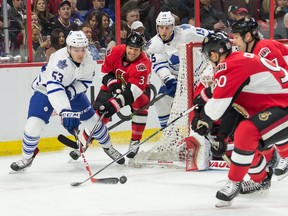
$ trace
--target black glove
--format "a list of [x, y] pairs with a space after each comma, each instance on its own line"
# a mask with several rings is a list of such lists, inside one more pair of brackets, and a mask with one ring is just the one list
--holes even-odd
[[225, 154], [227, 149], [227, 144], [222, 140], [218, 140], [220, 141], [215, 141], [213, 145], [211, 146], [211, 150], [212, 154], [216, 157], [221, 157]]
[[110, 79], [107, 84], [107, 85], [109, 92], [111, 92], [113, 94], [121, 94], [122, 92], [122, 84], [121, 80], [120, 80], [116, 78], [112, 78], [114, 79]]
[[191, 127], [193, 131], [194, 131], [200, 135], [202, 136], [207, 135], [208, 135], [209, 131], [209, 127], [208, 123], [203, 120], [203, 119], [196, 117], [194, 117], [191, 123]]
[[122, 106], [121, 102], [119, 98], [110, 98], [107, 102], [103, 103], [98, 109], [98, 112], [101, 116], [104, 112], [105, 113], [104, 117], [106, 118], [110, 118], [111, 116], [117, 112], [119, 112]]
[[70, 134], [74, 134], [74, 130], [78, 130], [78, 128], [80, 124], [80, 112], [76, 112], [68, 109], [63, 109], [60, 113], [59, 115], [62, 117], [62, 123], [65, 129], [67, 129]]

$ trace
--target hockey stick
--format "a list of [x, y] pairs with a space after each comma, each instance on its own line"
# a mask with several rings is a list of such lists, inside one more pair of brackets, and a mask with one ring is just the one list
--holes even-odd
[[88, 171], [90, 178], [90, 179], [92, 183], [96, 183], [113, 184], [117, 184], [119, 181], [119, 179], [115, 177], [105, 178], [98, 178], [100, 179], [93, 178], [90, 166], [89, 166], [88, 162], [84, 153], [84, 151], [78, 137], [77, 131], [75, 130], [74, 129], [74, 134], [76, 141], [77, 145], [78, 143], [80, 153], [85, 165], [87, 171]]
[[73, 187], [79, 186], [84, 183], [88, 181], [95, 176], [104, 170], [108, 167], [122, 158], [131, 152], [140, 147], [140, 145], [144, 144], [145, 143], [156, 135], [161, 132], [168, 127], [176, 122], [176, 121], [185, 116], [189, 113], [194, 110], [197, 105], [195, 105], [187, 110], [182, 112], [179, 116], [170, 122], [164, 127], [158, 130], [144, 140], [138, 144], [134, 146], [130, 150], [123, 154], [118, 159], [114, 160], [98, 171], [88, 178], [80, 182], [75, 182], [71, 183], [71, 186], [75, 186]]
[[[109, 127], [108, 126], [108, 131], [112, 130], [113, 129], [124, 122], [127, 121], [131, 120], [133, 116], [138, 114], [150, 106], [152, 106], [155, 102], [159, 100], [165, 96], [166, 96], [166, 93], [164, 93], [162, 94], [150, 101], [150, 103], [143, 107], [137, 110], [124, 118], [120, 119], [120, 120]], [[59, 134], [57, 139], [63, 144], [71, 148], [78, 149], [78, 146], [76, 142], [68, 138], [62, 134]], [[93, 134], [91, 133], [90, 133], [89, 137]], [[91, 142], [91, 137], [90, 140]]]

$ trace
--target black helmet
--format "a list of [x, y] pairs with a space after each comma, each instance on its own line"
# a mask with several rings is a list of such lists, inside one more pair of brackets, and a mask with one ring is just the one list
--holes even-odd
[[145, 40], [143, 35], [142, 34], [135, 31], [132, 31], [128, 36], [126, 40], [126, 46], [129, 46], [139, 48], [143, 48], [144, 44], [145, 44]]
[[211, 51], [214, 51], [218, 53], [218, 54], [222, 54], [226, 52], [232, 53], [232, 45], [226, 33], [222, 32], [217, 32], [215, 33], [210, 34], [206, 37], [205, 37], [202, 43], [202, 53], [204, 53], [209, 59]]
[[242, 37], [246, 35], [247, 32], [250, 32], [253, 37], [259, 36], [258, 35], [258, 28], [257, 30], [258, 25], [254, 18], [248, 17], [244, 17], [246, 18], [243, 18], [234, 23], [231, 27], [232, 28], [231, 31], [233, 33], [239, 33]]

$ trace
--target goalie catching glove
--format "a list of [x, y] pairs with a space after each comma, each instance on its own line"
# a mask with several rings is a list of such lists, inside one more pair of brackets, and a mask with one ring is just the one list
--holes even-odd
[[122, 107], [132, 104], [134, 102], [134, 98], [132, 93], [130, 89], [130, 85], [127, 85], [127, 87], [123, 93], [122, 94], [118, 94], [115, 98], [111, 98], [106, 102], [101, 105], [98, 109], [98, 112], [101, 116], [103, 113], [105, 118], [109, 118], [115, 114], [115, 113], [119, 112]]
[[102, 82], [104, 85], [108, 87], [109, 92], [111, 92], [113, 94], [121, 94], [122, 92], [122, 84], [121, 80], [116, 78], [114, 74], [111, 72], [108, 73], [108, 74], [103, 77]]
[[74, 134], [74, 130], [78, 130], [78, 128], [80, 124], [80, 112], [76, 112], [69, 109], [63, 109], [60, 113], [59, 115], [62, 117], [62, 123], [65, 129], [67, 129], [70, 134]]

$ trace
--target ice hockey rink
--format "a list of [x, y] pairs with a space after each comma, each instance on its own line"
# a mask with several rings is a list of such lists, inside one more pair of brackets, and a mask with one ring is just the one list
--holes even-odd
[[[26, 172], [9, 174], [11, 162], [18, 160], [20, 156], [10, 156], [0, 157], [1, 171], [0, 178], [1, 216], [130, 216], [200, 216], [204, 215], [239, 216], [259, 215], [264, 216], [283, 216], [288, 214], [288, 178], [278, 182], [274, 175], [269, 193], [261, 196], [240, 196], [236, 197], [232, 206], [227, 208], [218, 209], [214, 207], [216, 201], [215, 194], [227, 181], [227, 171], [212, 170], [199, 172], [187, 172], [177, 169], [149, 168], [136, 168], [125, 165], [113, 164], [95, 177], [119, 177], [123, 175], [127, 176], [128, 180], [125, 184], [94, 184], [89, 181], [78, 187], [69, 186], [72, 182], [85, 180], [88, 175], [81, 157], [77, 161], [69, 162], [69, 148], [62, 151], [45, 153], [40, 152], [35, 159], [33, 165]], [[111, 161], [100, 147], [93, 147], [86, 152], [86, 156], [93, 173], [103, 168]], [[124, 154], [129, 146], [121, 146], [117, 145], [116, 148]], [[149, 148], [150, 144], [141, 148]]]

